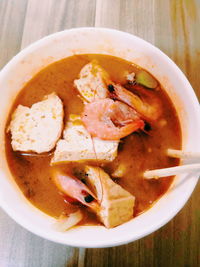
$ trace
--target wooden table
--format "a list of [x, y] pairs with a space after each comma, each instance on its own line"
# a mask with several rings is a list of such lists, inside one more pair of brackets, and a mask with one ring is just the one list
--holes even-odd
[[[0, 68], [4, 66], [18, 51], [44, 36], [54, 32], [74, 27], [87, 26], [109, 27], [129, 32], [139, 36], [157, 46], [176, 62], [185, 73], [200, 98], [200, 0], [70, 0], [0, 0]], [[37, 267], [86, 266], [90, 267], [103, 266], [177, 266], [186, 266], [191, 267], [200, 266], [200, 185], [198, 185], [189, 201], [177, 216], [166, 225], [154, 233], [138, 241], [119, 247], [103, 249], [82, 249], [69, 247], [53, 243], [45, 240], [30, 233], [18, 225], [0, 209], [0, 267]]]

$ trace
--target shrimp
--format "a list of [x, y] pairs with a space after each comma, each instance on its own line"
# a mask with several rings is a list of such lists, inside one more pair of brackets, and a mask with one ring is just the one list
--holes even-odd
[[77, 200], [84, 205], [94, 210], [97, 210], [99, 205], [96, 200], [96, 198], [92, 192], [90, 191], [88, 187], [77, 178], [75, 176], [69, 175], [62, 171], [55, 168], [52, 172], [52, 177], [54, 182], [59, 190], [65, 195], [66, 195], [71, 198]]
[[134, 93], [126, 89], [120, 85], [118, 84], [110, 84], [108, 88], [110, 92], [110, 96], [111, 98], [119, 100], [125, 103], [136, 110], [141, 116], [147, 120], [153, 121], [157, 120], [160, 116], [162, 112], [162, 106], [160, 100], [155, 95], [153, 92], [146, 89], [139, 85], [131, 85], [131, 89], [135, 92]]
[[82, 120], [85, 126], [88, 131], [93, 137], [97, 137], [104, 140], [118, 140], [130, 134], [135, 131], [144, 127], [144, 121], [140, 117], [136, 111], [127, 105], [119, 101], [115, 101], [111, 99], [105, 98], [107, 99], [102, 99], [85, 105], [84, 110], [82, 116]]

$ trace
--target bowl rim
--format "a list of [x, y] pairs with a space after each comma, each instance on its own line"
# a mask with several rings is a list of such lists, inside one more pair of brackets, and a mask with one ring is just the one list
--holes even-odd
[[[129, 37], [133, 37], [143, 43], [151, 49], [158, 53], [167, 60], [175, 73], [175, 75], [178, 75], [186, 86], [190, 89], [190, 94], [193, 104], [193, 110], [195, 110], [195, 114], [200, 114], [200, 109], [198, 100], [192, 87], [187, 79], [183, 73], [177, 65], [164, 53], [158, 48], [150, 43], [135, 35], [127, 32], [121, 31], [114, 29], [99, 27], [78, 27], [80, 28], [65, 29], [67, 30], [57, 32], [44, 37], [31, 44], [22, 50], [15, 56], [4, 66], [0, 72], [0, 79], [2, 79], [4, 75], [9, 69], [13, 65], [17, 63], [34, 49], [36, 49], [52, 38], [59, 37], [66, 34], [70, 32], [81, 31], [86, 31], [90, 30], [95, 31], [100, 31], [119, 34], [129, 35]], [[129, 243], [133, 241], [137, 240], [159, 229], [173, 218], [184, 206], [191, 195], [198, 181], [198, 175], [194, 176], [197, 177], [193, 180], [193, 184], [190, 189], [191, 189], [184, 198], [178, 208], [172, 209], [171, 213], [165, 218], [161, 218], [160, 220], [147, 230], [145, 230], [140, 233], [135, 237], [130, 234], [130, 238], [124, 237], [120, 237], [118, 241], [115, 242], [106, 240], [104, 243], [96, 241], [95, 245], [89, 244], [87, 242], [80, 244], [79, 241], [74, 240], [74, 242], [63, 242], [57, 238], [50, 236], [42, 231], [34, 229], [24, 221], [18, 216], [14, 215], [13, 210], [9, 207], [0, 198], [0, 205], [3, 210], [15, 221], [26, 229], [35, 234], [48, 240], [58, 243], [66, 245], [78, 247], [93, 248], [111, 247]], [[199, 125], [200, 125], [200, 120], [198, 121]]]

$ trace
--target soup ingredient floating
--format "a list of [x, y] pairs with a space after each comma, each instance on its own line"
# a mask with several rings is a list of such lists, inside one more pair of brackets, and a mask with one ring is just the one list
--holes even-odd
[[55, 152], [51, 162], [53, 164], [57, 164], [60, 162], [65, 162], [85, 160], [89, 160], [96, 161], [96, 160], [103, 161], [113, 161], [117, 155], [118, 145], [119, 141], [106, 141], [96, 138], [91, 137], [91, 136], [87, 130], [84, 126], [80, 116], [73, 114], [71, 114], [67, 123], [65, 127], [63, 135], [63, 139], [60, 139], [57, 144]]
[[110, 95], [112, 99], [117, 99], [125, 103], [134, 109], [144, 118], [148, 120], [156, 121], [161, 115], [162, 111], [162, 107], [161, 103], [159, 99], [155, 94], [139, 85], [134, 84], [129, 86], [132, 91], [130, 91], [118, 84], [113, 84], [112, 87], [113, 87]]
[[137, 82], [137, 83], [149, 88], [154, 89], [158, 86], [158, 83], [154, 77], [144, 70], [140, 70], [136, 75], [135, 81]]
[[95, 202], [95, 197], [94, 195], [88, 187], [77, 178], [74, 176], [65, 174], [65, 173], [57, 169], [56, 171], [55, 168], [52, 172], [52, 176], [53, 180], [60, 191], [71, 198], [73, 203], [73, 200], [76, 200], [92, 209], [97, 209], [98, 205], [96, 201]]
[[121, 224], [129, 220], [133, 217], [133, 210], [135, 201], [135, 197], [128, 192], [119, 185], [113, 182], [107, 173], [102, 169], [98, 167], [86, 166], [84, 172], [84, 179], [85, 185], [79, 181], [76, 177], [70, 176], [59, 171], [55, 171], [52, 176], [59, 190], [65, 194], [75, 199], [95, 212], [99, 219], [107, 228], [111, 228]]
[[113, 182], [107, 173], [102, 169], [98, 167], [86, 166], [86, 182], [93, 190], [97, 198], [100, 203], [100, 210], [96, 213], [100, 220], [107, 228], [111, 228], [121, 224], [133, 218], [134, 207], [135, 201], [135, 197], [128, 192], [119, 185]]
[[62, 132], [63, 124], [63, 119], [64, 115], [62, 102], [58, 96], [55, 93], [48, 95], [40, 102], [33, 104], [31, 108], [19, 105], [13, 114], [12, 119], [10, 125], [8, 129], [11, 133], [11, 137], [12, 139], [11, 144], [14, 151], [23, 151], [25, 152], [30, 151], [34, 152], [39, 153], [47, 152], [53, 149], [56, 143], [60, 137]]
[[75, 87], [76, 87], [81, 95], [89, 102], [91, 102], [99, 99], [103, 99], [108, 97], [108, 93], [107, 86], [109, 82], [110, 78], [107, 72], [106, 72], [95, 60], [85, 65], [81, 70], [79, 75], [79, 79], [76, 79], [74, 82]]
[[83, 218], [83, 214], [82, 214], [81, 210], [77, 210], [77, 211], [72, 213], [68, 215], [66, 215], [62, 214], [56, 222], [55, 224], [54, 222], [54, 228], [56, 231], [63, 232], [68, 230], [79, 223]]
[[91, 103], [90, 104], [86, 104], [82, 115], [82, 120], [85, 126], [88, 131], [92, 136], [97, 137], [104, 140], [118, 140], [140, 129], [143, 129], [144, 125], [144, 121], [139, 117], [138, 113], [127, 105], [123, 103], [118, 101], [114, 101], [110, 99], [99, 100]]

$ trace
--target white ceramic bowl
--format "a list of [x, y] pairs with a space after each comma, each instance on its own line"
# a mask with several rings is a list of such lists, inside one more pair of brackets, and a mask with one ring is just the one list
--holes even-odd
[[183, 133], [183, 148], [187, 150], [196, 151], [200, 151], [200, 144], [199, 140], [200, 132], [200, 112], [198, 102], [193, 90], [188, 81], [178, 67], [164, 54], [157, 48], [143, 40], [130, 34], [111, 29], [95, 28], [77, 28], [53, 34], [38, 41], [22, 51], [9, 62], [0, 73], [0, 86], [1, 90], [0, 105], [1, 109], [0, 116], [0, 138], [1, 142], [0, 151], [0, 205], [15, 221], [30, 231], [44, 238], [63, 244], [82, 247], [103, 247], [114, 246], [134, 241], [151, 233], [165, 224], [176, 215], [186, 202], [191, 194], [198, 180], [198, 175], [187, 176], [186, 174], [177, 176], [173, 184], [166, 194], [150, 209], [141, 215], [124, 224], [113, 229], [108, 230], [102, 226], [88, 226], [78, 227], [64, 233], [59, 233], [52, 229], [52, 224], [55, 220], [33, 206], [23, 195], [16, 184], [9, 170], [5, 156], [4, 139], [6, 119], [10, 108], [15, 98], [25, 83], [39, 71], [46, 66], [51, 63], [75, 54], [93, 53], [113, 55], [133, 62], [150, 71], [162, 84], [176, 107], [180, 120]]

